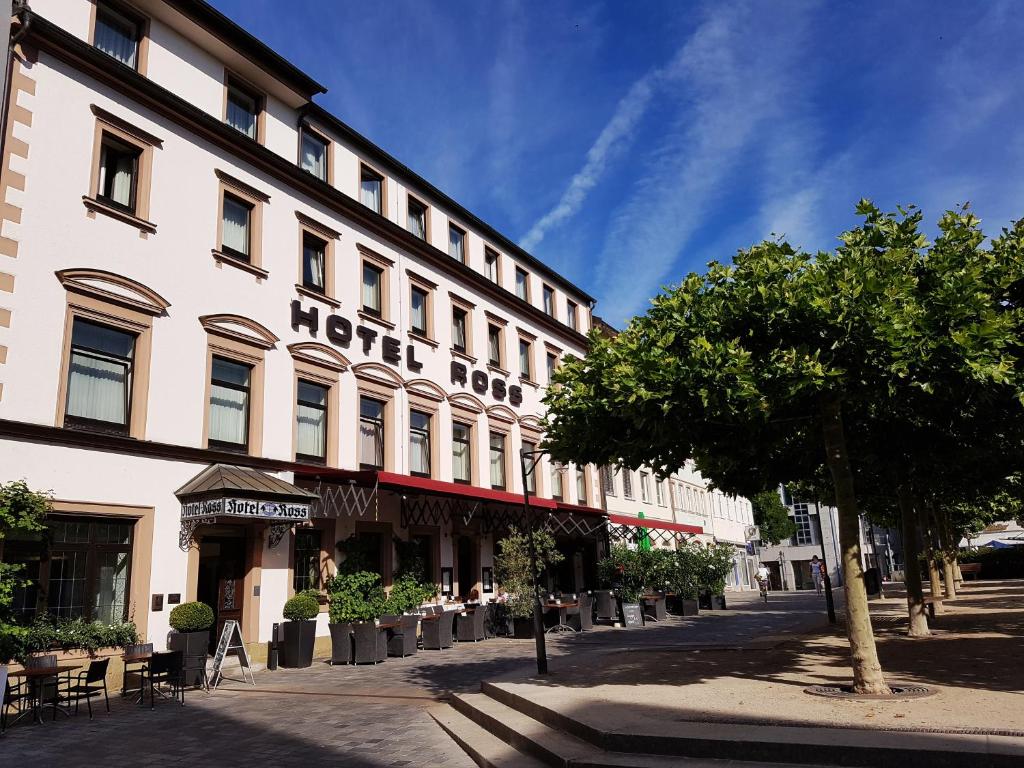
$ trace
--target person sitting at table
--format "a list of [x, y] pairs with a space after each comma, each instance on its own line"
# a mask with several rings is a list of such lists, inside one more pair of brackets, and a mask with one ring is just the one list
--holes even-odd
[[465, 602], [468, 604], [479, 604], [480, 600], [479, 593], [475, 587], [470, 590], [467, 600]]

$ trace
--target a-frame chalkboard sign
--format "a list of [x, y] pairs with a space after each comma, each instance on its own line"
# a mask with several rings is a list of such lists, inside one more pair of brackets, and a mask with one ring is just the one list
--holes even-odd
[[249, 657], [241, 636], [237, 620], [226, 620], [214, 656], [211, 677], [211, 687], [214, 691], [224, 677], [223, 666], [226, 656], [232, 652], [238, 658], [242, 674], [242, 682], [246, 682], [245, 676], [247, 672], [250, 684], [255, 685]]

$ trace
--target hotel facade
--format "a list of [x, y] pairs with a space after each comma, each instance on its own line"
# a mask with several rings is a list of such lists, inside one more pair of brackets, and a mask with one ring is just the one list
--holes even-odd
[[[494, 593], [494, 544], [504, 530], [542, 519], [567, 555], [548, 586], [569, 591], [591, 586], [608, 537], [598, 468], [554, 465], [543, 455], [528, 481], [530, 515], [523, 509], [519, 451], [539, 445], [543, 391], [563, 355], [584, 355], [594, 300], [314, 102], [324, 88], [203, 2], [178, 0], [35, 0], [14, 5], [0, 183], [0, 461], [3, 480], [22, 479], [55, 499], [46, 541], [6, 541], [2, 557], [24, 563], [39, 582], [19, 594], [19, 610], [113, 621], [131, 618], [145, 640], [164, 645], [172, 606], [197, 598], [214, 605], [220, 622], [234, 617], [258, 659], [291, 593], [323, 586], [340, 554], [357, 542], [389, 585], [400, 551], [414, 549], [444, 596]], [[317, 634], [327, 636], [325, 605]]]

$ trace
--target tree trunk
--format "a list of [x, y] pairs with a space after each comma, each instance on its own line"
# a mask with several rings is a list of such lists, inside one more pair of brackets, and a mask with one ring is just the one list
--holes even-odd
[[952, 537], [950, 520], [948, 510], [935, 509], [941, 548], [945, 594], [947, 599], [954, 599], [956, 595], [955, 573], [953, 565], [954, 559], [955, 543], [951, 541]]
[[[930, 597], [940, 599], [944, 598], [937, 562], [939, 555], [938, 535], [933, 520], [931, 525], [926, 526], [924, 538], [929, 543], [926, 552], [929, 580]], [[936, 603], [933, 608], [937, 615], [945, 610], [941, 603]]]
[[954, 556], [954, 561], [955, 581], [958, 588], [962, 586], [964, 579], [960, 567], [958, 557]]
[[886, 682], [878, 658], [870, 617], [868, 600], [864, 581], [859, 538], [860, 530], [853, 476], [847, 452], [839, 399], [835, 395], [822, 398], [821, 408], [826, 459], [833, 480], [839, 521], [839, 533], [844, 583], [846, 620], [853, 670], [853, 689], [859, 693], [889, 695], [891, 691]]
[[901, 484], [897, 491], [901, 517], [905, 572], [905, 581], [909, 621], [908, 636], [913, 637], [925, 637], [930, 635], [927, 619], [920, 568], [920, 558], [918, 512], [924, 510], [916, 510], [913, 497], [905, 484]]

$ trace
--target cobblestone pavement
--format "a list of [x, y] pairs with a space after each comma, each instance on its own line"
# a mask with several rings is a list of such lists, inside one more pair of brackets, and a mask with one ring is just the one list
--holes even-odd
[[[477, 690], [480, 681], [531, 667], [535, 662], [533, 641], [495, 639], [439, 652], [421, 652], [405, 659], [390, 659], [379, 666], [331, 666], [319, 660], [306, 670], [257, 671], [255, 687], [227, 680], [216, 693], [188, 692], [185, 708], [158, 699], [155, 711], [113, 697], [110, 716], [101, 710], [91, 723], [84, 714], [38, 725], [18, 724], [0, 740], [0, 764], [19, 767], [68, 765], [84, 766], [139, 765], [153, 766], [221, 764], [279, 766], [333, 764], [362, 768], [405, 766], [471, 768], [473, 763], [432, 721], [427, 713], [453, 691]], [[766, 606], [755, 601], [756, 595], [730, 595], [730, 611], [706, 613], [695, 619], [676, 619], [640, 630], [601, 629], [584, 635], [549, 637], [548, 650], [553, 671], [562, 656], [656, 647], [669, 644], [724, 645], [756, 643], [823, 622], [821, 602], [812, 595], [781, 595]]]

